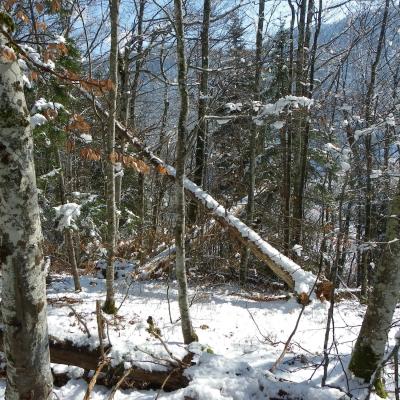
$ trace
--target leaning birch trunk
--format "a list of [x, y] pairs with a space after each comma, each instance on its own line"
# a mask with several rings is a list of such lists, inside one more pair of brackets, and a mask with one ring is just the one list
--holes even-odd
[[400, 232], [400, 184], [399, 184], [396, 196], [392, 201], [387, 223], [386, 232], [386, 247], [384, 250], [380, 265], [377, 271], [376, 280], [373, 290], [370, 296], [368, 306], [357, 341], [350, 360], [349, 368], [357, 377], [362, 378], [367, 382], [370, 381], [383, 358], [387, 339], [387, 335], [392, 323], [392, 319], [396, 305], [399, 299], [400, 283], [400, 268], [399, 264], [400, 256], [400, 242], [399, 238]]
[[176, 273], [178, 284], [178, 300], [181, 318], [181, 325], [185, 345], [197, 340], [197, 337], [193, 329], [190, 318], [187, 289], [186, 265], [185, 260], [185, 191], [184, 191], [186, 144], [188, 109], [189, 105], [188, 98], [188, 93], [186, 83], [186, 72], [187, 68], [186, 64], [184, 44], [184, 32], [183, 28], [182, 5], [181, 0], [174, 0], [177, 47], [178, 73], [178, 77], [180, 97], [180, 111], [178, 125], [178, 133], [176, 155], [176, 225], [175, 232], [176, 254]]
[[108, 262], [106, 274], [106, 288], [107, 290], [105, 303], [103, 307], [104, 312], [111, 314], [115, 313], [114, 276], [114, 261], [116, 246], [116, 224], [115, 181], [115, 174], [113, 156], [115, 145], [115, 131], [116, 109], [117, 90], [118, 80], [117, 72], [118, 56], [118, 30], [119, 0], [110, 0], [111, 31], [110, 68], [110, 78], [113, 85], [110, 93], [108, 133], [107, 151], [108, 155], [107, 166], [107, 216], [108, 226], [107, 230], [108, 252]]
[[[0, 263], [2, 271], [2, 314], [5, 333], [4, 342], [4, 351], [7, 362], [7, 385], [5, 397], [7, 400], [30, 399], [38, 400], [49, 399], [52, 391], [52, 385], [46, 316], [46, 298], [45, 277], [42, 248], [42, 238], [33, 155], [32, 133], [29, 124], [29, 115], [25, 101], [22, 75], [15, 56], [12, 49], [8, 48], [5, 37], [0, 33]], [[8, 16], [0, 12], [2, 24]]]

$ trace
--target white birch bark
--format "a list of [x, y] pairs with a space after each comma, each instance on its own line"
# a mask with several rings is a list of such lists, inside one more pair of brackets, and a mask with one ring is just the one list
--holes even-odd
[[[0, 263], [2, 271], [2, 315], [5, 333], [4, 347], [7, 363], [7, 381], [6, 400], [29, 399], [49, 399], [52, 389], [52, 378], [51, 374], [46, 316], [46, 296], [45, 277], [42, 247], [42, 238], [33, 155], [33, 144], [29, 116], [24, 97], [22, 75], [16, 59], [0, 56]], [[7, 47], [6, 38], [0, 33], [0, 52], [13, 50]]]

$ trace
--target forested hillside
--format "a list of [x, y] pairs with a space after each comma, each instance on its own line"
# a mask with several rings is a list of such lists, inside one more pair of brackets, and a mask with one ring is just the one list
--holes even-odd
[[400, 294], [400, 140], [397, 125], [400, 115], [400, 4], [389, 0], [0, 0], [0, 195], [1, 335], [0, 397], [8, 400], [85, 399], [290, 400], [399, 398]]

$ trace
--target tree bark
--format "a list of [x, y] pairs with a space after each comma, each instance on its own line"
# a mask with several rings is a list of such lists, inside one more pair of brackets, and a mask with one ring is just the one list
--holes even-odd
[[[375, 84], [377, 72], [377, 68], [379, 64], [384, 44], [384, 39], [386, 31], [389, 7], [389, 0], [386, 0], [383, 15], [380, 33], [377, 46], [375, 58], [372, 64], [370, 78], [367, 91], [365, 105], [365, 113], [366, 127], [370, 127], [373, 123], [372, 104], [375, 92]], [[366, 164], [366, 178], [365, 201], [365, 226], [364, 241], [367, 243], [372, 240], [372, 213], [373, 193], [371, 177], [373, 160], [373, 154], [371, 133], [368, 133], [365, 138]], [[361, 275], [361, 295], [366, 298], [367, 295], [368, 277], [369, 267], [371, 259], [370, 250], [363, 252], [362, 256]]]
[[[67, 250], [69, 260], [72, 270], [75, 291], [81, 291], [81, 287], [78, 269], [78, 265], [74, 247], [73, 242], [73, 236], [72, 232], [70, 228], [66, 228], [64, 232], [65, 245]], [[65, 191], [65, 183], [63, 165], [61, 158], [60, 150], [57, 150], [57, 156], [60, 170], [59, 174], [60, 186], [60, 196], [61, 204], [65, 204], [68, 202], [67, 197]]]
[[113, 85], [110, 91], [109, 104], [109, 112], [107, 150], [108, 154], [107, 167], [106, 165], [107, 175], [107, 219], [108, 225], [107, 229], [108, 255], [108, 263], [106, 273], [106, 300], [103, 306], [104, 312], [111, 314], [115, 313], [114, 276], [114, 262], [116, 247], [116, 238], [117, 234], [116, 225], [115, 180], [115, 174], [113, 158], [113, 154], [115, 150], [115, 133], [116, 105], [118, 85], [118, 30], [119, 8], [119, 0], [110, 0], [111, 37], [110, 62], [110, 79]]
[[391, 203], [391, 209], [388, 215], [385, 239], [387, 243], [383, 253], [376, 277], [376, 281], [371, 294], [366, 312], [358, 338], [351, 357], [349, 368], [357, 377], [362, 378], [367, 382], [370, 381], [383, 358], [387, 339], [387, 335], [391, 326], [393, 314], [397, 303], [399, 299], [400, 283], [400, 270], [399, 266], [400, 252], [400, 241], [398, 240], [400, 233], [400, 185], [398, 185], [397, 193]]
[[190, 317], [188, 300], [185, 253], [185, 194], [184, 189], [185, 169], [187, 130], [187, 123], [189, 103], [187, 85], [187, 69], [184, 42], [184, 34], [182, 10], [182, 0], [174, 0], [175, 20], [177, 47], [178, 71], [178, 79], [180, 98], [180, 111], [178, 125], [178, 133], [176, 155], [176, 225], [175, 232], [176, 254], [176, 272], [178, 284], [178, 300], [181, 318], [182, 331], [184, 339], [184, 343], [188, 344], [198, 339], [192, 326]]
[[[203, 11], [203, 21], [201, 35], [201, 68], [202, 68], [200, 80], [199, 93], [198, 120], [198, 125], [196, 130], [197, 136], [195, 155], [195, 167], [193, 175], [193, 182], [199, 186], [203, 186], [205, 155], [205, 147], [207, 139], [207, 126], [206, 113], [207, 115], [208, 94], [209, 42], [209, 33], [211, 9], [211, 0], [204, 0]], [[190, 203], [188, 214], [189, 220], [192, 224], [196, 223], [198, 211], [198, 207], [197, 203]]]
[[[4, 351], [7, 362], [7, 384], [5, 398], [9, 400], [18, 400], [22, 399], [41, 400], [50, 398], [52, 387], [46, 315], [47, 309], [44, 266], [42, 247], [42, 237], [33, 154], [33, 144], [28, 111], [26, 106], [21, 72], [16, 59], [5, 61], [0, 61], [0, 263], [2, 271], [2, 314], [5, 332], [4, 339]], [[0, 33], [0, 46], [7, 46], [7, 39]]]
[[[256, 36], [256, 51], [255, 64], [254, 91], [254, 101], [261, 101], [261, 83], [262, 61], [262, 53], [265, 0], [259, 0], [258, 20]], [[252, 225], [254, 218], [254, 212], [255, 206], [254, 202], [255, 182], [255, 178], [256, 170], [255, 172], [256, 156], [256, 146], [259, 129], [254, 123], [251, 127], [249, 154], [250, 152], [248, 196], [247, 211], [247, 224]], [[249, 260], [250, 256], [250, 248], [245, 247], [242, 253], [240, 268], [240, 283], [244, 284], [246, 280]]]

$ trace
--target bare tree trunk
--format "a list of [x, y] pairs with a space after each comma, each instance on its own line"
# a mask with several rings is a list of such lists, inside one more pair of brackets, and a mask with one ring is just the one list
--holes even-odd
[[176, 272], [178, 284], [178, 300], [181, 317], [181, 324], [185, 345], [197, 340], [197, 336], [194, 331], [191, 322], [189, 310], [187, 287], [186, 267], [185, 256], [185, 197], [184, 188], [185, 168], [187, 128], [188, 109], [189, 103], [187, 85], [187, 71], [184, 42], [184, 33], [182, 11], [182, 0], [174, 0], [176, 36], [177, 42], [178, 76], [179, 89], [181, 102], [178, 126], [178, 133], [176, 155], [176, 229], [175, 233], [176, 253]]
[[387, 243], [382, 256], [377, 272], [375, 284], [369, 300], [368, 306], [358, 338], [351, 357], [349, 368], [357, 377], [362, 378], [367, 382], [371, 380], [384, 355], [388, 332], [391, 326], [393, 314], [397, 303], [399, 299], [400, 283], [400, 269], [398, 264], [400, 256], [400, 242], [398, 239], [400, 232], [400, 185], [398, 185], [397, 193], [391, 204], [391, 209], [388, 215], [385, 239]]
[[[78, 270], [78, 266], [73, 241], [73, 237], [72, 232], [70, 228], [66, 228], [64, 232], [65, 244], [67, 251], [70, 264], [71, 265], [75, 291], [81, 291], [81, 287], [79, 275]], [[61, 159], [61, 155], [59, 150], [57, 150], [57, 153], [60, 171], [59, 175], [60, 179], [60, 196], [61, 204], [64, 204], [68, 202], [67, 197], [65, 193], [65, 181], [64, 177], [63, 164]]]
[[[261, 83], [262, 61], [262, 52], [263, 32], [264, 20], [265, 0], [259, 0], [258, 20], [256, 38], [256, 48], [254, 90], [254, 100], [257, 101], [261, 100]], [[248, 192], [247, 215], [247, 222], [250, 227], [254, 219], [254, 202], [255, 182], [256, 146], [257, 138], [259, 131], [258, 127], [254, 124], [251, 126], [250, 145], [249, 181]], [[246, 247], [242, 253], [240, 269], [240, 283], [244, 284], [247, 277], [248, 264], [250, 256], [250, 249]]]
[[[137, 127], [136, 120], [136, 103], [140, 74], [140, 70], [143, 63], [143, 23], [146, 0], [139, 0], [139, 7], [138, 18], [137, 33], [138, 39], [136, 53], [137, 53], [137, 57], [135, 65], [135, 71], [131, 88], [131, 104], [132, 126], [133, 131], [135, 131]], [[145, 204], [145, 175], [138, 171], [138, 183], [137, 212], [139, 219], [139, 235], [141, 251], [140, 252], [140, 261], [143, 262], [144, 252], [143, 245], [144, 247], [144, 242], [143, 238], [144, 234]]]
[[115, 313], [114, 276], [114, 262], [116, 247], [116, 238], [117, 234], [116, 225], [115, 181], [115, 175], [114, 164], [112, 160], [115, 149], [115, 133], [116, 105], [118, 85], [118, 29], [119, 7], [119, 0], [110, 0], [111, 37], [110, 62], [110, 79], [113, 85], [110, 92], [109, 105], [108, 137], [107, 146], [108, 157], [106, 169], [107, 171], [107, 217], [108, 225], [107, 229], [108, 253], [108, 262], [106, 274], [106, 300], [103, 306], [104, 312], [111, 314]]
[[[155, 178], [155, 187], [157, 191], [153, 201], [152, 210], [152, 232], [153, 230], [152, 240], [149, 247], [153, 249], [154, 240], [156, 239], [159, 222], [160, 211], [161, 207], [162, 200], [165, 192], [165, 186], [164, 177], [160, 177], [158, 173]], [[162, 150], [164, 140], [167, 121], [169, 107], [168, 92], [168, 85], [165, 85], [164, 100], [164, 105], [162, 118], [159, 138], [160, 148], [156, 155], [160, 155]]]
[[[208, 98], [208, 86], [209, 50], [209, 32], [211, 8], [211, 0], [204, 0], [203, 11], [203, 21], [201, 35], [201, 66], [202, 70], [200, 79], [199, 96], [198, 116], [197, 137], [195, 155], [195, 167], [193, 175], [193, 182], [201, 187], [203, 185], [205, 158], [205, 147], [207, 139], [207, 122], [206, 118]], [[188, 219], [192, 224], [196, 223], [197, 215], [199, 209], [197, 203], [193, 202], [189, 204]]]
[[[302, 176], [302, 152], [304, 149], [304, 140], [303, 135], [305, 128], [303, 123], [305, 119], [302, 114], [306, 112], [304, 110], [300, 110], [297, 116], [294, 120], [296, 135], [293, 135], [293, 141], [296, 147], [297, 156], [295, 158], [294, 163], [295, 165], [293, 181], [293, 200], [292, 211], [293, 215], [292, 224], [292, 244], [298, 244], [301, 242], [303, 207], [303, 201], [302, 197], [303, 187], [301, 176]], [[303, 96], [305, 77], [305, 54], [306, 24], [307, 6], [308, 0], [301, 0], [300, 6], [300, 13], [298, 25], [298, 35], [296, 59], [296, 65], [295, 69], [296, 73], [296, 79], [295, 92], [296, 96]]]
[[[129, 45], [127, 45], [123, 54], [119, 55], [119, 68], [120, 85], [119, 89], [120, 93], [120, 105], [119, 118], [125, 126], [128, 126], [130, 111], [129, 73], [130, 61], [130, 56], [131, 54]], [[119, 168], [115, 168], [117, 175], [115, 178], [115, 198], [117, 211], [120, 211], [121, 204], [121, 200], [123, 176], [123, 167], [122, 163], [118, 163]], [[126, 149], [125, 140], [121, 140], [121, 149], [123, 153]], [[117, 213], [116, 223], [117, 225], [117, 233], [119, 228], [119, 213]]]
[[[378, 64], [379, 64], [382, 52], [387, 25], [389, 5], [389, 0], [386, 0], [383, 15], [380, 33], [377, 46], [375, 58], [371, 68], [371, 73], [366, 96], [365, 111], [365, 118], [367, 127], [371, 126], [373, 122], [372, 108], [372, 104], [375, 92], [375, 84]], [[373, 156], [372, 151], [371, 133], [368, 133], [365, 138], [366, 164], [366, 179], [365, 202], [365, 228], [364, 241], [369, 243], [372, 239], [372, 212], [373, 192], [371, 179]], [[368, 277], [368, 272], [371, 259], [370, 251], [363, 251], [362, 258], [361, 281], [361, 295], [366, 298], [367, 295]]]
[[[18, 400], [27, 399], [38, 400], [49, 399], [52, 391], [52, 385], [46, 316], [47, 305], [46, 300], [45, 274], [43, 268], [42, 237], [33, 154], [32, 133], [29, 124], [29, 118], [22, 85], [23, 79], [17, 60], [4, 61], [4, 57], [0, 63], [0, 263], [2, 271], [2, 315], [5, 332], [4, 351], [7, 362], [7, 385], [5, 397], [8, 400]], [[4, 29], [8, 28], [5, 24], [9, 18], [6, 14], [0, 12], [0, 16]], [[7, 46], [7, 39], [0, 33], [0, 47]]]

